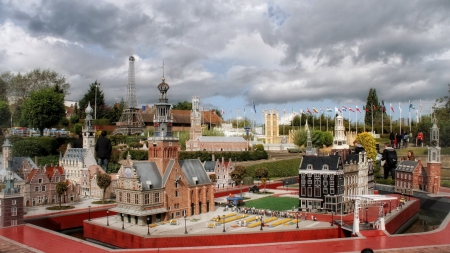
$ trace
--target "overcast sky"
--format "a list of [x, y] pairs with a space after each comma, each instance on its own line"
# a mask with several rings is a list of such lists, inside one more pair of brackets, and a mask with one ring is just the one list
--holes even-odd
[[225, 111], [225, 119], [236, 114], [239, 108], [241, 117], [246, 106], [246, 116], [250, 118], [251, 103], [255, 101], [258, 121], [262, 121], [262, 110], [271, 108], [289, 112], [317, 108], [349, 106], [362, 108], [371, 87], [376, 88], [379, 99], [394, 105], [397, 118], [399, 102], [406, 113], [410, 100], [417, 109], [421, 99], [424, 113], [429, 113], [435, 99], [448, 94], [450, 79], [450, 1], [349, 1], [180, 1], [170, 0], [114, 1], [0, 0], [0, 72], [27, 72], [37, 68], [53, 70], [65, 76], [71, 85], [70, 95], [65, 99], [77, 101], [87, 92], [89, 83], [99, 81], [108, 105], [118, 101], [126, 94], [128, 58], [132, 51], [136, 58], [136, 97], [139, 105], [152, 104], [158, 100], [157, 86], [161, 81], [163, 59], [165, 63], [165, 78], [170, 87], [168, 102], [191, 101], [192, 96], [199, 96], [204, 109], [214, 108]]

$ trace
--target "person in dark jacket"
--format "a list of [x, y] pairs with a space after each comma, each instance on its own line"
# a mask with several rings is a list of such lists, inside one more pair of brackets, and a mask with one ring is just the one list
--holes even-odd
[[353, 142], [354, 148], [355, 146], [354, 150], [354, 154], [359, 154], [361, 152], [365, 152], [365, 151], [364, 147], [360, 144], [358, 140], [356, 140]]
[[390, 139], [390, 143], [392, 147], [394, 147], [395, 137], [396, 137], [394, 132], [392, 131], [391, 131], [389, 139]]
[[102, 166], [102, 167], [107, 174], [108, 170], [108, 164], [112, 150], [111, 141], [107, 138], [106, 137], [107, 133], [104, 129], [101, 133], [101, 135], [98, 139], [95, 148], [95, 150], [97, 154], [98, 161], [98, 165]]

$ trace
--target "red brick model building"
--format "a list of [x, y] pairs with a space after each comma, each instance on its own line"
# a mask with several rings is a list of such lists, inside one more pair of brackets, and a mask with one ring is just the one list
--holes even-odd
[[117, 218], [125, 222], [139, 225], [143, 225], [170, 220], [176, 220], [185, 216], [190, 216], [214, 210], [214, 201], [213, 186], [202, 164], [198, 159], [178, 160], [179, 147], [177, 138], [173, 136], [173, 120], [171, 112], [171, 106], [168, 102], [167, 93], [169, 87], [164, 78], [158, 86], [160, 92], [159, 101], [155, 106], [157, 111], [154, 117], [154, 136], [148, 138], [149, 147], [148, 152], [149, 161], [141, 162], [133, 162], [129, 156], [126, 165], [122, 166], [118, 173], [116, 196], [117, 207], [111, 209], [118, 214]]
[[437, 194], [440, 188], [441, 170], [441, 161], [440, 157], [441, 149], [439, 146], [439, 129], [437, 126], [437, 121], [434, 117], [432, 127], [430, 130], [430, 145], [428, 148], [428, 159], [426, 168], [424, 168], [421, 161], [401, 161], [396, 168], [396, 180], [395, 191], [399, 193], [411, 194], [415, 191], [424, 191], [430, 193]]

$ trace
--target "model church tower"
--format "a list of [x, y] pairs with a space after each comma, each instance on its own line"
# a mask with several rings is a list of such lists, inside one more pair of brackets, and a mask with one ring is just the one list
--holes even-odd
[[341, 115], [337, 115], [335, 118], [335, 134], [333, 142], [333, 146], [332, 149], [335, 150], [340, 150], [344, 149], [348, 150], [349, 149], [349, 145], [347, 143], [347, 139], [345, 135], [345, 128], [343, 124], [343, 118]]
[[153, 121], [154, 123], [154, 136], [148, 138], [149, 148], [149, 161], [156, 163], [162, 175], [164, 174], [165, 170], [171, 159], [178, 160], [178, 152], [179, 148], [178, 143], [178, 138], [173, 137], [172, 126], [173, 128], [173, 118], [171, 112], [171, 104], [168, 103], [167, 91], [169, 90], [169, 85], [165, 81], [164, 76], [161, 83], [157, 86], [160, 92], [158, 103], [155, 104], [156, 110]]
[[85, 109], [86, 117], [85, 121], [85, 125], [82, 130], [83, 140], [83, 148], [87, 149], [91, 149], [93, 153], [94, 152], [95, 142], [95, 131], [93, 127], [93, 123], [92, 114], [93, 110], [89, 101], [87, 108]]
[[2, 180], [5, 184], [5, 188], [0, 192], [0, 227], [6, 227], [18, 225], [23, 225], [23, 220], [24, 210], [23, 197], [18, 188], [14, 186], [14, 174], [13, 169], [12, 146], [7, 135], [4, 145], [2, 147], [2, 152], [3, 158], [4, 166], [7, 166], [6, 170], [6, 174]]
[[201, 116], [199, 108], [200, 98], [196, 96], [195, 95], [192, 99], [192, 106], [191, 117], [190, 140], [195, 140], [202, 135]]
[[439, 129], [437, 126], [437, 120], [434, 116], [433, 121], [433, 125], [430, 131], [430, 145], [428, 148], [427, 174], [427, 191], [435, 194], [439, 192], [441, 175], [441, 158], [440, 160], [441, 149], [439, 145]]

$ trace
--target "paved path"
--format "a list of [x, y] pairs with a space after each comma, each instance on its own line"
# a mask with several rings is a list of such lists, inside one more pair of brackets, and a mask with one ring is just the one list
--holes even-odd
[[[383, 234], [375, 236], [370, 232], [361, 231], [362, 237], [358, 237], [334, 239], [277, 243], [270, 243], [258, 245], [231, 245], [212, 247], [175, 248], [165, 249], [134, 249], [116, 250], [110, 249], [55, 232], [46, 230], [32, 225], [27, 225], [4, 228], [0, 229], [0, 252], [62, 252], [66, 253], [77, 252], [182, 252], [210, 253], [243, 252], [249, 253], [254, 252], [262, 253], [269, 252], [281, 252], [285, 253], [310, 252], [318, 253], [333, 252], [357, 252], [366, 247], [372, 248], [377, 252], [450, 252], [450, 242], [448, 238], [450, 234], [450, 216], [449, 214], [437, 230], [429, 232], [412, 234], [394, 235]], [[169, 234], [175, 233], [184, 232], [184, 227], [182, 223], [180, 226], [174, 226], [166, 225], [167, 228], [174, 230]], [[195, 233], [196, 229], [200, 230], [199, 223], [192, 221], [190, 233]], [[303, 221], [300, 226], [308, 226], [315, 223], [311, 221]], [[207, 219], [217, 214], [210, 213], [198, 218]], [[91, 221], [105, 223], [104, 217]], [[324, 225], [329, 226], [329, 223], [323, 222], [317, 222], [316, 226]], [[235, 229], [240, 229], [239, 232], [244, 228], [234, 227], [230, 226], [228, 231]], [[145, 233], [147, 231], [137, 231], [133, 230], [133, 233]], [[219, 208], [217, 212], [223, 212], [223, 208]], [[116, 221], [116, 225], [120, 225], [120, 222]], [[114, 219], [109, 221], [114, 224]], [[146, 230], [146, 227], [139, 228]], [[211, 233], [210, 229], [207, 233]]]

